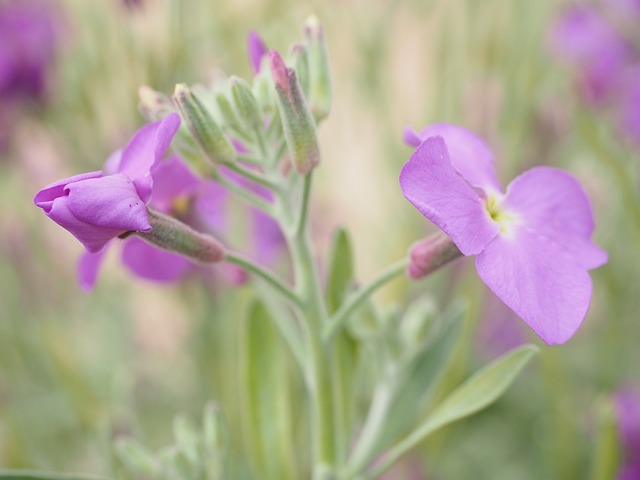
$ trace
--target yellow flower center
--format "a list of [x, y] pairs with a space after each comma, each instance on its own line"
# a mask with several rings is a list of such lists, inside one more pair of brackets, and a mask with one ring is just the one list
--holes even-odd
[[504, 197], [498, 193], [490, 192], [485, 200], [485, 208], [491, 219], [499, 225], [500, 229], [500, 233], [506, 236], [512, 236], [514, 231], [514, 227], [518, 225], [520, 222], [519, 216], [505, 208], [502, 203]]

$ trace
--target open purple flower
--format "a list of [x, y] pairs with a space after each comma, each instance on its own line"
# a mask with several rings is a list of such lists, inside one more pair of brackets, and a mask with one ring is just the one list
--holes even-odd
[[153, 182], [150, 172], [153, 167], [164, 155], [180, 124], [180, 117], [176, 114], [170, 114], [165, 119], [145, 126], [136, 133], [124, 150], [113, 155], [108, 165], [115, 166], [112, 171], [96, 171], [70, 177], [48, 185], [35, 196], [34, 203], [44, 211], [46, 215], [71, 233], [92, 253], [100, 252], [110, 240], [129, 231], [147, 231], [151, 229], [148, 219], [146, 205], [151, 197]]
[[563, 343], [571, 337], [583, 321], [589, 305], [592, 287], [588, 271], [607, 262], [607, 254], [590, 240], [594, 224], [589, 200], [576, 179], [567, 173], [550, 167], [536, 167], [514, 179], [503, 194], [494, 171], [492, 152], [480, 138], [463, 128], [447, 124], [435, 124], [423, 130], [419, 135], [408, 129], [404, 138], [417, 148], [401, 172], [400, 183], [405, 197], [426, 217], [446, 233], [464, 255], [476, 255], [476, 266], [480, 277], [499, 298], [516, 313], [548, 344]]

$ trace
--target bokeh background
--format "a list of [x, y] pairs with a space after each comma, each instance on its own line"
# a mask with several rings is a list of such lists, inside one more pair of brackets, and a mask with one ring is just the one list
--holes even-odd
[[[404, 256], [410, 244], [434, 229], [403, 199], [396, 177], [412, 151], [402, 143], [402, 129], [440, 121], [462, 124], [483, 136], [496, 152], [498, 173], [504, 185], [519, 172], [541, 163], [567, 169], [580, 179], [592, 199], [597, 225], [595, 238], [611, 254], [609, 264], [593, 273], [594, 297], [584, 325], [567, 345], [547, 348], [493, 297], [476, 276], [472, 260], [464, 259], [428, 280], [413, 284], [400, 279], [375, 299], [382, 307], [427, 295], [442, 307], [460, 297], [469, 303], [465, 342], [451, 376], [460, 378], [512, 346], [529, 340], [542, 346], [542, 355], [501, 401], [482, 414], [447, 429], [426, 442], [413, 459], [425, 468], [424, 479], [580, 479], [589, 477], [596, 456], [599, 406], [626, 385], [640, 385], [640, 210], [639, 193], [640, 143], [620, 133], [611, 111], [588, 101], [578, 87], [576, 68], [556, 56], [549, 32], [567, 5], [557, 1], [467, 0], [338, 0], [308, 1], [281, 0], [50, 0], [2, 0], [0, 10], [17, 3], [44, 17], [34, 29], [46, 40], [31, 39], [43, 56], [43, 86], [22, 92], [6, 88], [0, 97], [0, 127], [3, 131], [0, 158], [0, 466], [124, 475], [112, 447], [115, 437], [133, 434], [154, 449], [171, 442], [171, 419], [178, 411], [197, 415], [211, 399], [233, 410], [237, 366], [234, 360], [236, 320], [251, 295], [249, 287], [204, 286], [194, 279], [166, 286], [144, 282], [127, 273], [115, 253], [110, 256], [94, 293], [83, 294], [75, 280], [76, 261], [83, 247], [33, 206], [32, 198], [43, 185], [78, 172], [100, 169], [108, 154], [125, 143], [144, 121], [138, 110], [138, 87], [144, 84], [170, 94], [176, 82], [206, 83], [221, 71], [250, 78], [245, 35], [257, 29], [270, 47], [282, 51], [301, 36], [301, 27], [308, 14], [316, 14], [324, 25], [334, 83], [334, 109], [319, 131], [323, 158], [317, 173], [311, 215], [321, 260], [334, 229], [341, 224], [350, 230], [357, 253], [357, 276], [365, 281], [389, 263]], [[13, 40], [0, 31], [0, 53]]]

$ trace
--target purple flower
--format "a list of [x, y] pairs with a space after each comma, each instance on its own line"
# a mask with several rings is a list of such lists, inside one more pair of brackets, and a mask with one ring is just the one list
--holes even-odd
[[[153, 196], [148, 204], [156, 210], [175, 217], [199, 231], [212, 234], [218, 238], [224, 239], [231, 228], [229, 210], [239, 212], [240, 205], [232, 205], [232, 199], [228, 191], [218, 183], [196, 177], [180, 158], [174, 156], [155, 165], [150, 172], [153, 182]], [[203, 272], [202, 267], [189, 259], [178, 254], [160, 249], [132, 235], [123, 241], [121, 259], [129, 271], [139, 278], [160, 283], [170, 283], [178, 281], [195, 272]], [[272, 218], [256, 210], [244, 209], [249, 222], [247, 227], [248, 253], [262, 263], [270, 263], [282, 249], [285, 241], [277, 224]], [[106, 249], [96, 253], [85, 252], [78, 263], [78, 276], [81, 287], [87, 292], [93, 289]], [[221, 272], [229, 283], [236, 285], [243, 284], [247, 276], [237, 266], [223, 264]], [[270, 199], [267, 192], [251, 185], [221, 169], [223, 173], [242, 185], [251, 188], [266, 199]], [[118, 152], [107, 161], [106, 171], [112, 171], [118, 166]]]
[[596, 102], [602, 100], [615, 92], [620, 75], [630, 58], [630, 51], [627, 44], [616, 31], [599, 13], [594, 7], [584, 5], [580, 6], [576, 5], [567, 11], [559, 20], [552, 33], [552, 48], [563, 59], [577, 66], [580, 72], [581, 88], [587, 99]]
[[38, 99], [45, 92], [47, 81], [47, 73], [53, 57], [56, 38], [53, 19], [50, 11], [44, 2], [20, 0], [0, 3], [0, 95], [13, 97], [22, 95]]
[[476, 266], [480, 277], [499, 298], [516, 313], [548, 344], [563, 343], [572, 336], [584, 319], [589, 305], [592, 287], [588, 270], [606, 264], [607, 254], [590, 240], [594, 225], [589, 200], [576, 179], [567, 173], [550, 167], [536, 167], [514, 179], [503, 194], [494, 171], [492, 152], [480, 138], [463, 128], [446, 124], [435, 124], [423, 130], [419, 135], [408, 129], [404, 138], [414, 145], [424, 138], [400, 173], [400, 183], [405, 197], [426, 217], [446, 233], [464, 255], [476, 255]]
[[180, 124], [180, 117], [176, 114], [170, 114], [165, 119], [145, 126], [136, 133], [123, 151], [112, 155], [108, 163], [112, 170], [104, 172], [98, 171], [73, 176], [48, 185], [35, 196], [34, 203], [44, 211], [46, 215], [71, 233], [92, 253], [100, 252], [110, 240], [128, 231], [148, 231], [151, 227], [148, 220], [146, 205], [151, 197], [153, 182], [150, 171], [165, 153]]
[[622, 451], [624, 456], [621, 467], [616, 478], [619, 480], [637, 480], [640, 476], [640, 390], [633, 386], [627, 386], [618, 391], [614, 398], [618, 422], [619, 433]]
[[251, 31], [247, 38], [247, 45], [249, 60], [253, 73], [255, 74], [259, 73], [263, 57], [267, 54], [267, 48], [263, 40], [257, 32]]

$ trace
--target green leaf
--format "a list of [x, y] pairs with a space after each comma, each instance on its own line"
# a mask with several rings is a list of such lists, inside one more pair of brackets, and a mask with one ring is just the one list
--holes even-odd
[[592, 480], [611, 480], [615, 478], [619, 465], [619, 449], [620, 449], [617, 423], [614, 405], [612, 399], [608, 398], [601, 398], [597, 405], [598, 424], [597, 437], [595, 444], [594, 451], [591, 457], [593, 460], [590, 478]]
[[342, 303], [349, 292], [353, 283], [354, 271], [353, 250], [350, 238], [346, 230], [340, 227], [334, 235], [329, 253], [329, 262], [327, 271], [326, 297], [328, 310], [330, 314], [334, 313]]
[[424, 438], [435, 430], [479, 411], [488, 406], [499, 398], [511, 384], [519, 373], [539, 350], [535, 345], [526, 345], [508, 353], [477, 372], [453, 392], [429, 415], [427, 419], [411, 436]]
[[349, 462], [349, 471], [354, 473], [358, 472], [379, 455], [381, 451], [403, 433], [418, 417], [421, 411], [429, 402], [435, 391], [435, 387], [449, 360], [462, 330], [462, 319], [464, 312], [458, 311], [456, 316], [451, 320], [432, 344], [419, 353], [407, 364], [400, 365], [393, 371], [388, 373], [376, 387], [368, 416]]
[[290, 357], [262, 301], [255, 300], [250, 307], [244, 322], [241, 353], [243, 361], [240, 367], [241, 397], [243, 401], [242, 414], [244, 437], [257, 476], [266, 480], [271, 479], [283, 480], [295, 478], [295, 462], [290, 453], [295, 450], [292, 437], [294, 413], [290, 395], [291, 385]]
[[535, 345], [525, 345], [504, 355], [476, 373], [454, 391], [430, 413], [424, 422], [419, 426], [407, 437], [386, 453], [384, 462], [365, 478], [376, 478], [403, 455], [435, 431], [442, 427], [479, 411], [488, 406], [499, 398], [511, 384], [519, 373], [539, 350]]
[[0, 470], [0, 479], [5, 480], [113, 480], [111, 478], [87, 474], [63, 473], [46, 472], [42, 471], [20, 470]]
[[[335, 416], [337, 451], [343, 454], [349, 450], [348, 442], [351, 435], [352, 423], [354, 378], [358, 355], [357, 344], [343, 330], [334, 336], [333, 359], [334, 412]], [[354, 271], [353, 250], [350, 238], [345, 229], [339, 228], [334, 234], [330, 251], [327, 271], [326, 300], [329, 313], [334, 313], [346, 298], [351, 289], [354, 279]]]

